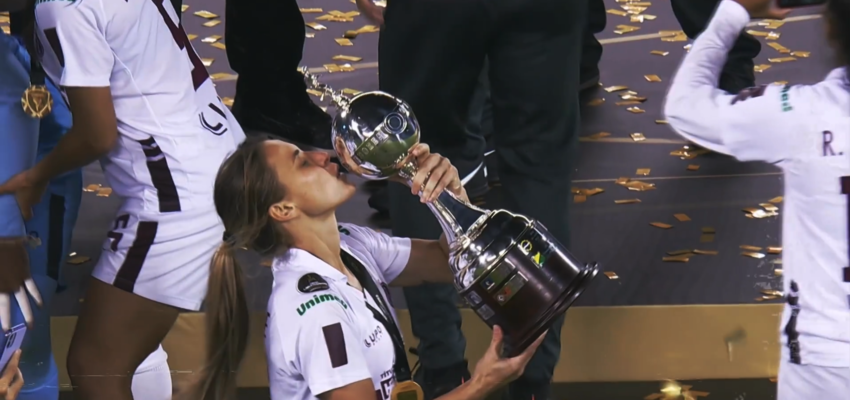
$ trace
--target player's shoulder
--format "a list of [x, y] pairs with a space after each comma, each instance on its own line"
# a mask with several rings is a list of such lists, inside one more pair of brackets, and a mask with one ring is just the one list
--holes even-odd
[[338, 230], [342, 241], [348, 244], [353, 243], [351, 242], [358, 243], [368, 244], [373, 242], [379, 238], [387, 235], [372, 228], [362, 226], [350, 223], [338, 223]]
[[335, 320], [347, 317], [351, 306], [342, 293], [329, 283], [330, 279], [315, 272], [291, 271], [291, 273], [275, 276], [275, 282], [268, 306], [270, 315], [275, 319], [279, 319], [294, 328], [304, 327], [321, 320]]
[[102, 0], [37, 0], [35, 6], [35, 14], [37, 22], [42, 29], [47, 28], [58, 27], [61, 21], [75, 20], [79, 18], [84, 18], [88, 20], [92, 20], [99, 23], [103, 13]]

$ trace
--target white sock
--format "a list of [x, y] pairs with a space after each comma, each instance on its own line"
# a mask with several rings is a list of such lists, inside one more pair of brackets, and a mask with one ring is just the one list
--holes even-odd
[[134, 375], [132, 382], [132, 392], [134, 400], [171, 400], [172, 396], [172, 382], [170, 369], [167, 362], [167, 355], [161, 346], [147, 357], [139, 367]]

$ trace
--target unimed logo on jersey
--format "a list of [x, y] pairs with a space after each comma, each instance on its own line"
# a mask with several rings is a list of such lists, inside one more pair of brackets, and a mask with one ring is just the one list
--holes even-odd
[[310, 300], [301, 304], [297, 309], [299, 316], [303, 316], [307, 311], [313, 307], [325, 302], [334, 301], [342, 305], [345, 309], [349, 308], [346, 302], [338, 297], [332, 294], [323, 294], [321, 295], [316, 295]]

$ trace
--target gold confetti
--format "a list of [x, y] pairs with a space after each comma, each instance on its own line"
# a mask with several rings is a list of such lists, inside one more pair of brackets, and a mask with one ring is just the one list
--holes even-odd
[[762, 301], [769, 301], [778, 299], [781, 297], [774, 296], [770, 296], [765, 295], [756, 298], [753, 300], [761, 302]]
[[679, 214], [674, 214], [674, 219], [675, 217], [678, 221], [683, 222], [691, 221], [690, 217], [687, 215], [683, 213], [677, 213]]
[[228, 107], [232, 107], [233, 103], [234, 103], [234, 99], [229, 97], [223, 97], [222, 100], [223, 104]]
[[74, 256], [76, 257], [72, 257], [68, 258], [67, 263], [73, 265], [80, 265], [85, 263], [91, 260], [89, 257], [83, 256]]
[[765, 64], [762, 64], [754, 66], [754, 71], [760, 73], [761, 73], [770, 68], [771, 68], [771, 65]]
[[640, 27], [636, 27], [627, 25], [617, 25], [615, 30], [613, 32], [617, 34], [623, 34], [630, 33], [636, 31], [640, 29]]
[[607, 13], [620, 16], [626, 16], [628, 15], [627, 12], [621, 10], [613, 9], [609, 9], [605, 11], [607, 12]]
[[776, 40], [780, 38], [781, 33], [777, 32], [770, 32], [766, 37], [765, 39], [768, 40]]
[[633, 101], [625, 101], [617, 102], [614, 104], [618, 106], [633, 105], [637, 105], [641, 104], [641, 101], [637, 101], [631, 100]]
[[703, 227], [702, 229], [701, 227], [701, 232], [705, 234], [715, 234], [716, 232], [715, 228], [711, 227]]
[[650, 174], [651, 169], [647, 168], [641, 168], [636, 170], [636, 175], [647, 176]]
[[307, 93], [318, 97], [322, 97], [324, 95], [323, 92], [313, 89], [307, 89], [306, 91]]
[[322, 66], [330, 73], [341, 72], [350, 72], [355, 70], [355, 68], [349, 64], [338, 65], [336, 64], [326, 64]]
[[762, 250], [762, 248], [760, 247], [748, 245], [742, 245], [738, 247], [743, 250], [757, 252]]
[[650, 52], [651, 54], [656, 55], [662, 56], [666, 56], [670, 53], [666, 51], [654, 50]]
[[260, 261], [259, 265], [263, 267], [271, 267], [273, 262], [273, 259], [271, 258], [265, 258]]
[[672, 256], [677, 256], [681, 255], [690, 254], [692, 251], [688, 249], [686, 250], [682, 250], [670, 251], [665, 254]]
[[690, 256], [688, 255], [682, 255], [680, 256], [672, 256], [664, 257], [663, 256], [662, 261], [667, 262], [676, 262], [687, 263], [689, 260]]
[[214, 43], [219, 41], [222, 37], [219, 35], [211, 35], [206, 37], [201, 40], [204, 43]]
[[702, 234], [700, 237], [700, 242], [703, 243], [712, 243], [714, 240], [715, 235], [713, 234]]
[[771, 246], [767, 247], [767, 252], [770, 254], [780, 254], [782, 251], [782, 247], [776, 246]]
[[783, 200], [783, 196], [778, 196], [774, 198], [773, 198], [767, 201], [770, 203], [777, 204], [777, 203], [781, 203]]
[[718, 251], [714, 250], [703, 250], [695, 249], [697, 250], [693, 250], [694, 255], [695, 254], [702, 255], [717, 255], [718, 253]]
[[305, 23], [306, 26], [311, 28], [311, 29], [319, 31], [319, 30], [323, 30], [327, 29], [326, 26], [323, 25], [316, 22], [309, 22]]
[[187, 37], [190, 41], [195, 39], [199, 35], [193, 34], [188, 34]]
[[355, 56], [341, 55], [336, 55], [331, 58], [336, 61], [341, 61], [358, 62], [362, 60], [362, 57]]
[[214, 27], [220, 24], [221, 22], [221, 20], [212, 20], [202, 24], [203, 26], [208, 27]]
[[778, 211], [778, 207], [775, 205], [771, 203], [760, 203], [759, 206], [760, 206], [766, 210], [772, 212]]
[[776, 42], [768, 42], [767, 45], [780, 53], [790, 53], [790, 50], [782, 45]]
[[6, 25], [2, 26], [0, 26], [0, 31], [1, 29], [3, 33], [9, 35], [10, 33], [10, 27]]
[[633, 133], [629, 135], [633, 140], [633, 141], [637, 142], [644, 141], [646, 138], [643, 133]]
[[788, 84], [790, 82], [786, 81], [777, 81], [773, 83], [777, 85], [781, 85], [783, 86]]
[[767, 37], [769, 34], [769, 32], [760, 31], [752, 30], [748, 30], [745, 32], [753, 36], [762, 37]]
[[700, 166], [695, 164], [689, 164], [686, 169], [689, 171], [695, 171], [699, 170]]
[[629, 89], [628, 88], [628, 87], [623, 85], [619, 85], [617, 86], [612, 86], [602, 89], [605, 90], [607, 92], [615, 92], [625, 90]]
[[320, 8], [300, 8], [300, 12], [303, 13], [322, 13], [324, 9]]
[[350, 39], [346, 38], [336, 38], [335, 41], [341, 46], [353, 46], [353, 44]]
[[572, 193], [589, 197], [604, 192], [604, 190], [600, 188], [594, 188], [590, 189], [582, 188], [578, 188], [572, 187], [574, 188], [571, 188]]
[[351, 95], [353, 96], [362, 93], [362, 91], [354, 89], [349, 88], [345, 88], [340, 91], [344, 94]]
[[666, 120], [655, 120], [655, 123], [660, 125], [664, 124], [664, 125], [668, 124], [668, 121]]
[[218, 15], [208, 11], [205, 10], [195, 11], [194, 15], [201, 17], [201, 18], [210, 19], [218, 18]]
[[782, 297], [784, 296], [783, 291], [766, 289], [767, 290], [760, 290], [760, 291], [763, 295], [768, 296]]
[[765, 257], [765, 254], [757, 252], [742, 252], [741, 255], [752, 258], [756, 259], [760, 259]]
[[88, 185], [84, 188], [83, 189], [84, 192], [94, 192], [98, 190], [101, 186], [100, 184], [91, 184], [89, 185]]
[[101, 197], [109, 197], [113, 191], [112, 188], [104, 187], [99, 189], [98, 189], [96, 193], [96, 196]]
[[181, 6], [181, 13], [187, 11], [189, 9], [189, 5], [185, 5], [185, 4]]
[[758, 22], [760, 23], [757, 24], [764, 27], [767, 29], [777, 29], [783, 25], [784, 25], [785, 21], [777, 20], [766, 20]]
[[606, 99], [602, 98], [597, 98], [595, 99], [594, 99], [589, 102], [588, 103], [589, 106], [598, 106], [604, 103]]
[[810, 52], [806, 51], [794, 51], [790, 53], [791, 55], [792, 56], [800, 58], [807, 58], [810, 56]]
[[587, 196], [581, 195], [575, 195], [574, 198], [574, 203], [582, 203], [586, 201], [587, 200]]
[[613, 272], [608, 271], [603, 274], [611, 280], [615, 280], [619, 278], [617, 274]]
[[683, 33], [682, 34], [678, 34], [673, 36], [663, 37], [661, 39], [662, 41], [667, 42], [680, 42], [687, 41], [688, 37]]
[[224, 80], [231, 79], [236, 77], [236, 75], [228, 73], [215, 73], [210, 75], [210, 78], [214, 81]]
[[330, 14], [326, 14], [316, 18], [317, 21], [341, 22], [353, 22], [354, 20], [352, 17], [332, 15]]
[[769, 58], [768, 61], [772, 63], [780, 63], [794, 61], [797, 59], [794, 57], [782, 57], [780, 58]]
[[638, 114], [641, 113], [645, 113], [645, 110], [642, 109], [638, 107], [630, 107], [626, 109], [626, 110], [632, 113]]
[[773, 259], [775, 260], [771, 260], [771, 263], [779, 265], [783, 264], [782, 259]]
[[783, 274], [783, 269], [779, 268], [774, 270], [774, 275], [778, 277], [781, 277]]
[[651, 222], [650, 225], [661, 229], [669, 229], [673, 227], [672, 225], [664, 223], [658, 222]]
[[660, 82], [662, 81], [660, 77], [656, 75], [645, 75], [644, 78], [649, 82]]
[[211, 46], [222, 50], [226, 50], [226, 45], [220, 42], [216, 42], [216, 43], [211, 44]]
[[615, 204], [633, 204], [642, 202], [639, 200], [641, 199], [623, 199], [621, 200], [614, 200]]
[[611, 134], [607, 132], [600, 132], [587, 136], [588, 139], [601, 139], [606, 137], [611, 136]]
[[313, 38], [315, 37], [315, 33], [311, 32], [306, 32], [305, 34], [305, 38]]
[[203, 64], [205, 67], [209, 67], [213, 64], [214, 60], [213, 58], [202, 58], [201, 60]]

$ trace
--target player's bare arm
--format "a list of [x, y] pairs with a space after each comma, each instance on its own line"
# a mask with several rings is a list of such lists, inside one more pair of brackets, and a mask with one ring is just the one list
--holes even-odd
[[430, 240], [412, 239], [410, 256], [409, 260], [404, 269], [396, 279], [391, 282], [391, 286], [414, 286], [426, 283], [452, 283], [454, 277], [448, 264], [448, 258], [449, 250], [445, 235], [442, 235], [440, 240]]
[[74, 125], [69, 131], [58, 143], [55, 149], [33, 168], [33, 179], [40, 182], [46, 182], [55, 177], [67, 172], [87, 165], [97, 160], [108, 153], [114, 146], [118, 138], [117, 123], [115, 115], [111, 92], [109, 87], [69, 87], [65, 89], [74, 121]]

